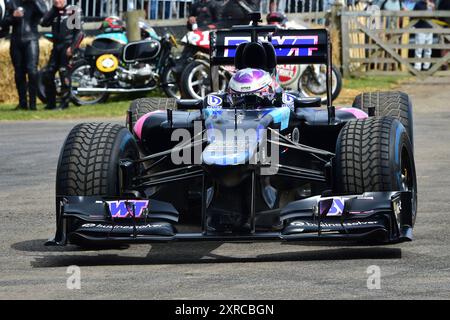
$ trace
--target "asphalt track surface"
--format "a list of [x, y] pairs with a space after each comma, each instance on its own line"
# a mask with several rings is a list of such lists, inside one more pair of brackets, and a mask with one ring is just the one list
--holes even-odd
[[[74, 246], [51, 248], [42, 245], [54, 232], [54, 191], [56, 163], [61, 144], [75, 122], [60, 121], [44, 122], [0, 122], [0, 299], [70, 298], [135, 299], [342, 299], [415, 299], [450, 299], [450, 79], [441, 79], [437, 83], [432, 81], [406, 86], [402, 89], [411, 95], [415, 111], [415, 141], [419, 194], [419, 209], [413, 242], [386, 246], [344, 246], [337, 244], [282, 244], [275, 242], [253, 243], [180, 243], [149, 245], [133, 245], [124, 250], [83, 251]], [[67, 266], [76, 265], [81, 268], [81, 290], [67, 290]], [[369, 290], [367, 286], [367, 268], [373, 265], [379, 266], [381, 271], [381, 288]]]

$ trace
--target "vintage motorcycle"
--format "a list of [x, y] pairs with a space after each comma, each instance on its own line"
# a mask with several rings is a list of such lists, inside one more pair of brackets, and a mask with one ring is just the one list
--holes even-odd
[[[129, 43], [124, 28], [116, 31], [103, 33], [96, 36], [91, 45], [79, 51], [69, 67], [71, 83], [71, 101], [77, 105], [90, 105], [106, 101], [111, 93], [130, 93], [151, 91], [160, 86], [168, 97], [180, 98], [180, 94], [177, 83], [173, 76], [172, 68], [176, 65], [171, 52], [173, 47], [178, 45], [174, 36], [168, 33], [161, 37], [144, 21], [139, 21], [141, 36], [148, 45], [147, 49], [154, 54], [146, 55], [146, 59], [140, 60], [128, 60], [122, 55], [124, 47]], [[45, 87], [39, 76], [38, 94], [40, 99], [45, 103]], [[57, 92], [60, 87], [61, 81], [58, 76], [56, 80]]]

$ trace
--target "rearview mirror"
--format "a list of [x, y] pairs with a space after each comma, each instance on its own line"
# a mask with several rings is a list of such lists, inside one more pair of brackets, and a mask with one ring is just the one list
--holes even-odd
[[124, 62], [128, 63], [136, 61], [143, 61], [152, 59], [157, 56], [160, 50], [160, 46], [159, 42], [151, 40], [145, 40], [143, 41], [133, 42], [126, 45], [123, 52], [123, 58]]
[[321, 107], [321, 98], [319, 97], [296, 97], [294, 101], [294, 105], [295, 109], [300, 108], [314, 108]]

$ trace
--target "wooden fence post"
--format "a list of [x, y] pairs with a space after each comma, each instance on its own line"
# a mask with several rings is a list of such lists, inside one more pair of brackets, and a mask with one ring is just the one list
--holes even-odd
[[333, 52], [333, 62], [339, 66], [343, 65], [341, 54], [342, 36], [343, 38], [342, 32], [341, 13], [343, 9], [343, 4], [336, 1], [331, 7], [331, 13], [329, 17], [329, 26]]
[[128, 11], [125, 13], [126, 19], [127, 35], [129, 42], [140, 41], [141, 39], [141, 34], [139, 26], [139, 19], [145, 17], [145, 12], [142, 10], [131, 10], [133, 11]]
[[349, 17], [343, 14], [342, 16], [341, 14], [341, 44], [342, 60], [343, 76], [347, 78], [350, 74], [350, 69], [349, 63], [350, 65], [349, 56], [350, 52], [349, 41], [349, 26], [348, 28], [349, 21]]

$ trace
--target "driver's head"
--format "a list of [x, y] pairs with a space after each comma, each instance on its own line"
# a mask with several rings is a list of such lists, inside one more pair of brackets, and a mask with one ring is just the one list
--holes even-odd
[[229, 83], [228, 91], [231, 103], [234, 105], [242, 103], [254, 103], [255, 107], [266, 106], [271, 104], [275, 96], [275, 94], [279, 86], [272, 76], [267, 72], [261, 69], [246, 68], [238, 71], [234, 74]]
[[56, 8], [60, 9], [64, 8], [66, 4], [66, 0], [54, 0], [53, 3], [53, 4]]

